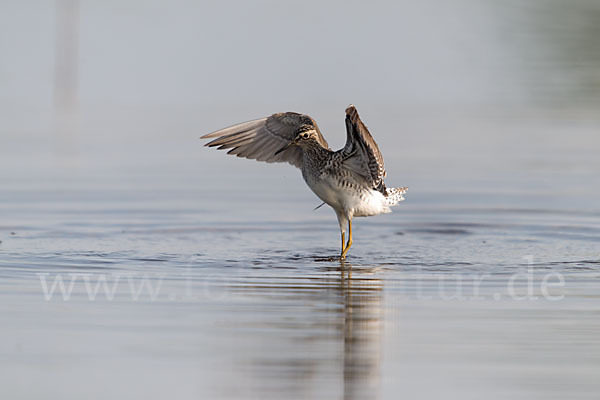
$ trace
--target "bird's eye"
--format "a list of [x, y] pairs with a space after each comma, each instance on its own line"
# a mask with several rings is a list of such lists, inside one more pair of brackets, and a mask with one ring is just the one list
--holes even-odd
[[308, 139], [309, 135], [308, 133], [305, 133], [301, 135], [303, 139]]

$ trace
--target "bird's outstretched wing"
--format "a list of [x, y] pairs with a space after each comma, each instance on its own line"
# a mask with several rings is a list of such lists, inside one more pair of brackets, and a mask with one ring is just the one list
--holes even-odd
[[310, 116], [292, 112], [272, 114], [269, 118], [263, 118], [239, 124], [202, 136], [203, 139], [216, 138], [205, 145], [211, 147], [219, 146], [218, 149], [230, 149], [228, 154], [271, 163], [276, 162], [287, 162], [297, 167], [302, 165], [302, 152], [299, 147], [293, 146], [275, 155], [275, 153], [293, 140], [299, 128], [304, 125], [312, 125], [318, 133], [318, 141], [323, 147], [328, 148], [328, 144], [321, 133], [315, 121]]
[[386, 175], [384, 164], [383, 157], [376, 143], [367, 128], [361, 120], [355, 107], [351, 104], [346, 110], [346, 118], [347, 140], [345, 146], [342, 150], [344, 157], [344, 164], [352, 171], [365, 179], [368, 184], [372, 185], [372, 188], [380, 191], [386, 196], [386, 190], [383, 180]]

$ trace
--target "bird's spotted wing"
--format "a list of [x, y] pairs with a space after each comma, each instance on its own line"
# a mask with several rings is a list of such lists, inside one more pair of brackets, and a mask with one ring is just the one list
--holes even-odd
[[361, 120], [355, 107], [351, 104], [346, 110], [346, 119], [347, 139], [345, 147], [342, 150], [345, 159], [344, 164], [351, 170], [365, 179], [372, 188], [380, 191], [385, 195], [385, 186], [383, 180], [386, 174], [384, 164], [383, 157], [376, 143], [367, 128]]
[[230, 149], [228, 154], [271, 163], [276, 162], [287, 162], [297, 167], [302, 165], [302, 151], [297, 146], [293, 146], [275, 155], [275, 153], [293, 140], [298, 129], [304, 125], [312, 125], [318, 133], [318, 141], [323, 147], [329, 148], [316, 123], [310, 116], [292, 112], [274, 114], [267, 118], [263, 118], [239, 124], [200, 137], [206, 139], [215, 138], [205, 146], [214, 147], [218, 145], [218, 149]]

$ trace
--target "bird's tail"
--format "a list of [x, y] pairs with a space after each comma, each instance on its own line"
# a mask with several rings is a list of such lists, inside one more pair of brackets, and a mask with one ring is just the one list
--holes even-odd
[[386, 201], [388, 206], [392, 206], [396, 205], [401, 201], [405, 200], [403, 196], [403, 194], [407, 192], [408, 187], [403, 187], [399, 188], [386, 188]]

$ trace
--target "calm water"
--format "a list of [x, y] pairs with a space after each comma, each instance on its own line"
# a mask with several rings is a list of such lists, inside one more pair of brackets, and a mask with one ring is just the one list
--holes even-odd
[[[600, 209], [597, 202], [597, 145], [588, 128], [573, 124], [565, 146], [557, 126], [550, 140], [512, 145], [524, 130], [548, 132], [522, 121], [497, 127], [507, 133], [492, 146], [469, 131], [462, 132], [458, 143], [471, 146], [453, 155], [439, 152], [438, 146], [453, 150], [455, 145], [436, 129], [423, 129], [439, 136], [405, 135], [410, 146], [432, 141], [434, 155], [404, 154], [384, 132], [377, 136], [387, 160], [390, 184], [410, 186], [407, 199], [393, 214], [355, 221], [355, 243], [345, 264], [328, 258], [339, 253], [339, 234], [333, 211], [324, 207], [312, 212], [318, 202], [292, 167], [265, 165], [229, 157], [202, 147], [197, 139], [179, 137], [117, 147], [110, 143], [82, 150], [67, 163], [51, 150], [4, 157], [0, 209], [0, 361], [0, 390], [10, 398], [100, 398], [134, 396], [192, 398], [451, 398], [596, 398], [599, 390], [600, 344]], [[332, 142], [344, 140], [341, 130], [327, 133]]]

